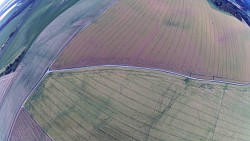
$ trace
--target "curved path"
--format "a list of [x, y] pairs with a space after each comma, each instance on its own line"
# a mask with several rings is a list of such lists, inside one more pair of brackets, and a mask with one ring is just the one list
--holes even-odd
[[202, 81], [213, 82], [226, 84], [238, 86], [250, 86], [250, 83], [243, 83], [233, 82], [225, 80], [219, 80], [209, 79], [205, 79], [194, 77], [189, 76], [182, 74], [166, 70], [162, 69], [153, 68], [139, 67], [135, 66], [119, 65], [100, 65], [96, 66], [88, 66], [75, 68], [63, 69], [55, 70], [57, 69], [53, 70], [48, 70], [46, 74], [48, 74], [54, 72], [62, 72], [69, 71], [78, 70], [86, 68], [90, 68], [105, 67], [117, 67], [126, 68], [137, 69], [148, 70], [157, 71], [173, 74], [179, 76], [180, 76], [194, 80], [198, 81]]
[[74, 5], [59, 16], [43, 31], [32, 45], [22, 61], [20, 65], [23, 66], [19, 73], [15, 78], [9, 90], [4, 97], [0, 104], [0, 140], [3, 141], [7, 140], [10, 131], [14, 121], [21, 106], [26, 98], [45, 74], [49, 66], [59, 53], [78, 32], [83, 28], [89, 24], [104, 12], [115, 0], [81, 0], [76, 4]]
[[30, 115], [26, 109], [25, 108], [21, 108], [19, 113], [14, 125], [13, 128], [12, 134], [8, 140], [11, 141], [52, 141], [52, 140], [43, 130]]
[[[29, 95], [48, 73], [55, 71], [66, 71], [64, 70], [60, 70], [46, 71], [49, 69], [52, 62], [62, 50], [81, 29], [90, 23], [95, 19], [102, 13], [103, 13], [108, 6], [114, 2], [114, 0], [82, 0], [72, 7], [57, 18], [45, 29], [33, 44], [24, 59], [22, 63], [24, 67], [20, 70], [19, 74], [16, 78], [10, 89], [0, 104], [0, 140], [6, 140], [10, 131], [17, 114], [20, 108], [24, 101]], [[231, 36], [226, 38], [227, 33], [224, 31], [219, 31], [223, 33], [222, 39], [223, 41], [234, 38]], [[222, 81], [210, 80], [213, 81], [225, 83], [236, 85], [245, 85], [247, 84], [233, 83]], [[233, 54], [233, 46], [232, 44], [237, 44], [237, 41], [236, 41], [229, 46], [231, 47], [229, 50], [230, 54]], [[220, 69], [215, 67], [218, 71], [220, 73], [226, 76], [227, 73], [223, 74], [223, 67], [221, 71]], [[163, 69], [154, 69], [151, 66], [150, 69], [162, 71], [170, 73]], [[196, 6], [205, 6], [195, 1], [194, 1]], [[209, 18], [213, 19], [217, 16], [222, 16], [216, 12], [216, 15]], [[201, 11], [200, 16], [208, 16], [207, 13], [202, 13]], [[176, 0], [172, 0], [172, 5], [177, 5]], [[220, 25], [221, 27], [229, 29], [229, 27], [224, 25]], [[241, 64], [245, 62], [240, 62], [241, 69], [245, 67]], [[179, 49], [176, 51], [181, 51], [181, 45], [178, 45]], [[177, 23], [171, 23], [174, 21], [170, 21], [170, 25], [174, 25]], [[234, 24], [234, 29], [238, 25], [238, 22]], [[244, 56], [241, 56], [240, 60], [245, 60]], [[225, 67], [233, 68], [233, 66], [227, 65]], [[180, 5], [175, 7], [180, 7], [184, 3], [179, 3]], [[230, 61], [237, 63], [237, 59], [235, 61], [234, 59]], [[193, 79], [197, 79], [189, 76], [185, 76]], [[181, 75], [181, 74], [170, 72], [177, 75]], [[246, 28], [242, 26], [241, 31]], [[224, 48], [220, 47], [222, 53]], [[194, 33], [192, 36], [199, 36]], [[199, 50], [204, 53], [205, 53], [205, 50]], [[210, 37], [215, 33], [210, 33]], [[211, 47], [213, 45], [210, 45], [210, 49], [215, 49]], [[222, 62], [217, 62], [217, 64], [224, 63]], [[192, 27], [192, 31], [195, 28], [195, 27]], [[238, 52], [239, 55], [243, 52]], [[65, 69], [68, 70], [75, 70], [73, 69]], [[157, 10], [153, 8], [152, 8], [151, 10]], [[198, 28], [205, 28], [203, 27], [196, 27]], [[213, 30], [220, 30], [219, 28]], [[180, 34], [177, 32], [173, 34]], [[185, 40], [181, 43], [184, 44]], [[195, 44], [201, 44], [200, 42]], [[149, 68], [141, 68], [143, 69], [147, 69]], [[215, 23], [218, 24], [223, 24], [221, 23]], [[130, 67], [128, 66], [122, 66], [125, 67]], [[221, 42], [220, 45], [223, 46]], [[98, 23], [98, 20], [95, 22]], [[201, 9], [198, 10], [203, 11]], [[200, 62], [196, 62], [199, 64]], [[236, 58], [238, 57], [231, 57]]]

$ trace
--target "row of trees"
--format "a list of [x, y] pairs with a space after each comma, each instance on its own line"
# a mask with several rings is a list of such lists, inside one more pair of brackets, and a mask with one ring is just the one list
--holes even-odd
[[14, 62], [10, 64], [6, 67], [5, 71], [0, 74], [0, 77], [4, 75], [10, 74], [10, 73], [15, 71], [17, 68], [19, 64], [24, 56], [26, 51], [24, 51], [17, 57], [19, 58], [16, 58]]

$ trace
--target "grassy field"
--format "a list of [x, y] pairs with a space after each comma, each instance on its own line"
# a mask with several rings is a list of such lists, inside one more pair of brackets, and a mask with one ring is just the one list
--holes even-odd
[[[3, 28], [0, 32], [0, 50], [4, 44], [5, 44], [8, 39], [10, 35], [13, 31], [18, 25], [22, 19], [22, 17], [23, 19], [25, 15], [28, 10], [28, 8], [21, 13], [21, 14], [14, 18], [11, 22], [7, 24], [5, 28]], [[3, 23], [4, 22], [0, 21], [0, 25], [3, 25]]]
[[23, 108], [22, 108], [19, 113], [17, 118], [13, 127], [13, 129], [10, 135], [9, 141], [52, 141], [47, 135], [40, 127], [32, 118], [27, 111]]
[[[24, 49], [27, 51], [34, 41], [43, 30], [59, 15], [74, 4], [80, 0], [72, 0], [68, 1], [54, 0], [53, 1], [49, 0], [44, 0], [40, 1], [36, 1], [34, 5], [31, 6], [33, 7], [28, 7], [27, 9], [31, 8], [28, 15], [27, 14], [22, 24], [16, 32], [11, 42], [9, 42], [6, 48], [0, 57], [0, 70], [3, 69], [13, 62]], [[14, 30], [7, 27], [5, 27], [9, 30]]]
[[120, 0], [100, 18], [82, 32], [77, 35], [55, 62], [52, 68], [57, 69], [107, 64], [110, 65], [127, 65], [166, 69], [194, 77], [242, 82], [249, 82], [250, 78], [249, 72], [250, 68], [249, 48], [250, 42], [250, 31], [249, 27], [232, 16], [220, 12], [211, 7], [207, 0]]
[[24, 57], [20, 65], [22, 68], [19, 72], [5, 96], [4, 100], [0, 101], [0, 140], [7, 140], [7, 136], [10, 131], [11, 127], [18, 112], [23, 103], [26, 98], [40, 81], [52, 63], [59, 53], [67, 44], [72, 38], [77, 33], [83, 28], [107, 9], [110, 4], [114, 2], [114, 0], [80, 0], [80, 1], [61, 14], [46, 27], [39, 36], [34, 42]]
[[201, 140], [205, 141], [210, 140], [218, 141], [249, 140], [250, 122], [249, 123], [250, 112], [249, 108], [250, 92], [250, 87], [240, 87], [217, 83], [190, 80], [186, 78], [161, 72], [139, 69], [112, 67], [99, 67], [95, 68], [90, 68], [77, 71], [61, 72], [56, 72], [48, 75], [44, 81], [39, 86], [28, 100], [25, 105], [28, 111], [47, 133], [55, 140], [100, 140], [104, 141], [119, 140], [135, 140], [166, 141], [183, 140], [196, 141]]

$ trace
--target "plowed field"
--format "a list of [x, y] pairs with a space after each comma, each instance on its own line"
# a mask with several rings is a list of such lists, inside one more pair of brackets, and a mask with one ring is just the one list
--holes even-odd
[[76, 36], [60, 56], [54, 64], [52, 68], [57, 69], [98, 65], [126, 65], [165, 69], [194, 77], [241, 82], [249, 82], [250, 60], [250, 31], [249, 27], [232, 16], [221, 12], [211, 7], [207, 0], [120, 0], [100, 18]]
[[10, 135], [9, 141], [52, 141], [47, 135], [40, 127], [30, 116], [28, 112], [23, 108], [22, 108], [19, 113], [16, 120], [12, 131]]

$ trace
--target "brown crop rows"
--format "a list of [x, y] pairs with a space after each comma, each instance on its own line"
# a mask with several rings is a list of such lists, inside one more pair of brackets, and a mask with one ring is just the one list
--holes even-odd
[[40, 127], [30, 116], [28, 112], [23, 108], [22, 108], [19, 113], [16, 121], [15, 122], [13, 129], [10, 135], [9, 141], [52, 141], [47, 135]]
[[250, 40], [250, 31], [248, 27], [233, 17], [222, 13], [212, 8], [206, 0], [120, 0], [101, 17], [87, 28], [78, 34], [59, 57], [52, 67], [53, 69], [57, 69], [98, 65], [129, 65], [164, 69], [192, 76], [213, 79], [218, 79], [241, 82], [249, 82], [250, 78], [249, 72], [250, 60], [249, 50]]

